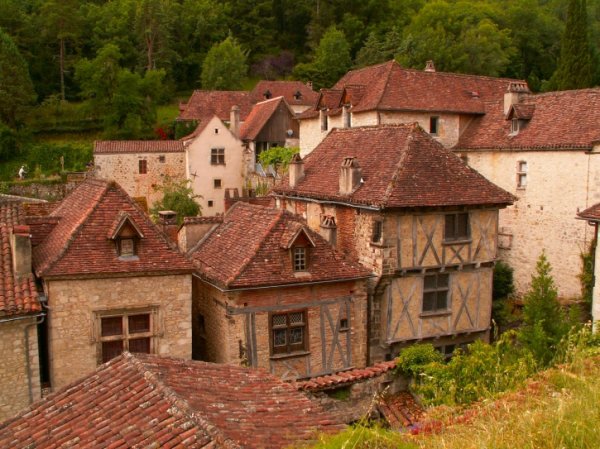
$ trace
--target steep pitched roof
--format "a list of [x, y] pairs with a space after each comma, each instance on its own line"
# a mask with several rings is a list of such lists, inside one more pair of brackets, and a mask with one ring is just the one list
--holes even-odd
[[[33, 250], [33, 262], [37, 276], [83, 276], [148, 274], [170, 272], [192, 272], [192, 266], [178, 251], [170, 247], [165, 237], [120, 186], [113, 182], [95, 179], [89, 179], [79, 185], [49, 216], [61, 217], [44, 241]], [[125, 212], [136, 224], [143, 235], [136, 246], [136, 252], [138, 257], [126, 260], [118, 257], [114, 242], [107, 237], [107, 233], [116, 220]]]
[[182, 152], [185, 150], [182, 142], [178, 140], [154, 140], [142, 141], [126, 140], [124, 141], [95, 141], [93, 150], [94, 154], [136, 153], [169, 153]]
[[254, 140], [258, 135], [282, 103], [288, 109], [291, 116], [295, 114], [290, 110], [285, 98], [281, 96], [260, 102], [254, 105], [250, 113], [242, 125], [240, 131], [240, 138], [243, 140]]
[[177, 120], [197, 120], [209, 115], [215, 115], [224, 121], [229, 121], [232, 106], [238, 106], [240, 109], [240, 120], [244, 121], [252, 107], [252, 102], [248, 91], [213, 91], [195, 90], [189, 100], [187, 104], [183, 105]]
[[343, 425], [293, 387], [262, 370], [192, 361], [187, 361], [140, 354], [125, 354], [100, 367], [92, 374], [49, 396], [18, 416], [0, 425], [0, 447], [34, 447], [38, 448], [65, 447], [108, 448], [134, 447], [276, 449], [287, 447], [301, 441], [314, 440], [317, 432], [329, 432], [341, 430]]
[[[495, 204], [500, 205], [511, 204], [515, 198], [509, 193], [489, 181], [436, 141], [416, 124], [340, 129], [334, 129], [304, 160], [304, 176], [294, 188], [290, 187], [287, 179], [273, 189], [273, 193], [319, 199], [327, 201], [340, 201], [351, 204], [373, 206], [379, 208], [404, 208]], [[356, 157], [362, 171], [363, 182], [349, 195], [339, 194], [339, 173], [343, 160], [349, 156]]]
[[[518, 80], [441, 72], [431, 72], [403, 68], [393, 60], [385, 63], [350, 71], [335, 84], [333, 90], [340, 92], [349, 87], [351, 91], [350, 100], [352, 104], [352, 112], [361, 112], [375, 110], [448, 112], [470, 114], [481, 114], [485, 112], [484, 101], [502, 98], [510, 83]], [[318, 111], [310, 110], [302, 114], [301, 118], [315, 117]], [[357, 93], [357, 86], [362, 86], [361, 90]]]
[[[310, 230], [300, 218], [286, 211], [239, 202], [230, 208], [223, 218], [223, 222], [193, 249], [189, 254], [202, 277], [220, 287], [227, 289], [238, 289], [262, 286], [290, 285], [298, 283], [347, 280], [368, 277], [371, 273], [360, 265], [337, 252], [319, 235]], [[315, 245], [310, 251], [307, 273], [298, 278], [293, 269], [288, 249], [290, 241], [300, 231], [305, 232]]]
[[314, 105], [318, 96], [318, 93], [301, 81], [276, 81], [260, 80], [250, 94], [250, 98], [253, 103], [257, 103], [264, 100], [267, 92], [270, 94], [270, 98], [281, 96], [285, 98], [289, 105], [299, 105], [310, 106]]
[[18, 277], [14, 274], [12, 258], [11, 237], [12, 232], [29, 233], [28, 227], [23, 227], [24, 217], [22, 206], [17, 202], [1, 201], [0, 206], [0, 316], [14, 316], [38, 312], [41, 310], [33, 274], [29, 272], [26, 276]]
[[528, 119], [517, 134], [511, 134], [511, 122], [504, 117], [502, 101], [490, 102], [486, 104], [486, 114], [473, 120], [460, 138], [454, 149], [592, 149], [595, 143], [600, 142], [600, 89], [594, 88], [523, 96], [521, 102], [513, 107], [518, 114], [515, 118]]

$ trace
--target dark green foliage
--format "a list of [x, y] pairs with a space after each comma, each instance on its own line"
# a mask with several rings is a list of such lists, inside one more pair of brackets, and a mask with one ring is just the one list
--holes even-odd
[[492, 318], [496, 324], [503, 326], [510, 323], [513, 319], [513, 317], [510, 311], [510, 304], [508, 303], [508, 299], [514, 292], [513, 269], [509, 265], [502, 261], [498, 261], [494, 267], [492, 295]]
[[163, 198], [154, 204], [150, 210], [152, 218], [156, 221], [158, 218], [158, 212], [164, 210], [171, 210], [177, 212], [178, 225], [183, 222], [184, 217], [191, 217], [200, 215], [200, 205], [193, 199], [201, 197], [198, 195], [194, 195], [192, 189], [188, 180], [177, 181], [166, 176], [162, 185], [155, 187], [156, 190], [163, 193]]
[[197, 128], [198, 122], [194, 120], [189, 121], [179, 121], [175, 122], [175, 139], [179, 139], [190, 134]]
[[211, 90], [240, 90], [243, 82], [246, 77], [248, 69], [247, 62], [247, 55], [233, 36], [230, 35], [223, 41], [215, 45], [209, 50], [203, 63], [201, 79], [203, 89]]
[[561, 42], [561, 51], [557, 69], [552, 78], [549, 87], [558, 90], [578, 89], [592, 87], [594, 83], [594, 73], [591, 49], [588, 33], [587, 6], [586, 0], [569, 0], [567, 18], [565, 30]]
[[415, 378], [423, 372], [426, 366], [433, 364], [441, 364], [444, 360], [443, 355], [430, 344], [415, 344], [401, 350], [401, 351], [396, 360], [396, 365], [400, 373]]
[[579, 275], [579, 279], [581, 284], [581, 294], [582, 298], [585, 303], [588, 310], [589, 311], [591, 307], [594, 282], [594, 263], [597, 240], [593, 239], [587, 251], [580, 254], [582, 265], [582, 271]]
[[57, 174], [62, 171], [61, 162], [61, 157], [63, 158], [65, 171], [85, 171], [87, 163], [93, 159], [91, 144], [83, 144], [67, 143], [61, 144], [42, 143], [31, 145], [28, 149], [26, 162], [29, 169], [29, 173], [28, 177], [31, 177], [36, 169], [40, 172], [46, 175]]

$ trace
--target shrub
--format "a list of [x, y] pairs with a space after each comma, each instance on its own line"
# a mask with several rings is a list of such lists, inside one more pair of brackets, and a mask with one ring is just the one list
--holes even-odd
[[200, 195], [194, 195], [189, 180], [178, 181], [166, 176], [162, 185], [155, 187], [155, 190], [163, 192], [163, 197], [160, 201], [156, 202], [150, 210], [151, 215], [154, 220], [158, 220], [158, 212], [164, 210], [171, 210], [176, 212], [179, 225], [183, 222], [184, 217], [190, 217], [200, 215], [200, 206], [195, 200]]
[[399, 355], [396, 360], [396, 365], [400, 373], [415, 378], [422, 373], [425, 367], [433, 363], [441, 363], [444, 359], [443, 355], [430, 344], [416, 344], [401, 350]]
[[497, 324], [502, 326], [510, 323], [514, 319], [512, 315], [508, 301], [508, 298], [514, 293], [515, 287], [514, 289], [513, 268], [501, 260], [494, 267], [493, 279], [492, 302], [492, 318]]
[[581, 285], [581, 296], [587, 306], [588, 311], [590, 310], [592, 303], [592, 297], [594, 282], [594, 255], [596, 247], [596, 240], [593, 239], [587, 251], [580, 254], [582, 265], [582, 272], [578, 275]]

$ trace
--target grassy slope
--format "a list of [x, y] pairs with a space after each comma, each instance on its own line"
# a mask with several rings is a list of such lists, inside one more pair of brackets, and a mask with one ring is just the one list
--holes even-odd
[[439, 408], [430, 412], [430, 417], [436, 418], [434, 425], [428, 428], [442, 428], [438, 434], [425, 431], [417, 435], [405, 435], [380, 429], [355, 428], [323, 440], [315, 449], [347, 448], [352, 449], [475, 449], [485, 448], [504, 449], [595, 449], [600, 447], [600, 359], [594, 358], [544, 372], [531, 381], [524, 390], [506, 395], [495, 401], [485, 401], [467, 410]]

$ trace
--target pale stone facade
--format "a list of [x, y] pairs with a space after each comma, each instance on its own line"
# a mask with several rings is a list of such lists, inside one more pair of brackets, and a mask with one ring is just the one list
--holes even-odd
[[[513, 151], [492, 150], [488, 151], [459, 151], [467, 156], [469, 165], [506, 190], [518, 197], [518, 201], [500, 213], [500, 257], [514, 268], [517, 289], [521, 294], [528, 289], [537, 259], [544, 249], [553, 269], [552, 273], [561, 297], [570, 298], [580, 295], [580, 284], [577, 276], [581, 273], [581, 253], [587, 251], [593, 236], [593, 229], [585, 221], [573, 219], [577, 213], [600, 201], [600, 153], [580, 150], [545, 150]], [[526, 174], [526, 186], [518, 187], [518, 174]]]
[[[194, 193], [202, 197], [195, 200], [201, 205], [202, 216], [210, 216], [223, 213], [225, 209], [224, 201], [226, 189], [237, 189], [241, 192], [245, 184], [245, 179], [249, 170], [248, 166], [252, 155], [247, 154], [241, 141], [218, 117], [213, 116], [198, 135], [186, 142], [185, 165], [185, 177], [190, 180]], [[220, 154], [215, 154], [216, 159], [212, 157], [213, 150], [222, 151], [223, 159], [220, 159]]]
[[[162, 200], [162, 193], [155, 188], [162, 185], [167, 176], [175, 180], [185, 180], [185, 152], [172, 152], [156, 153], [152, 152], [132, 153], [94, 154], [95, 176], [101, 179], [117, 181], [131, 197], [145, 197], [150, 207], [157, 201]], [[144, 161], [147, 169], [146, 173], [140, 173], [140, 161]]]
[[[36, 321], [37, 317], [19, 317], [18, 319], [4, 322], [0, 319], [0, 352], [2, 359], [0, 366], [0, 422], [12, 417], [30, 405], [32, 401], [39, 400], [41, 392], [40, 387], [38, 343]], [[27, 342], [30, 348], [26, 351]]]
[[180, 275], [123, 277], [99, 279], [81, 279], [47, 280], [45, 286], [48, 296], [49, 307], [48, 322], [50, 369], [50, 376], [53, 389], [58, 389], [91, 372], [101, 363], [100, 320], [101, 316], [128, 314], [135, 312], [151, 314], [151, 353], [187, 359], [191, 358], [191, 274]]
[[[354, 367], [366, 366], [367, 344], [366, 326], [367, 318], [367, 296], [365, 280], [293, 287], [276, 287], [265, 289], [234, 292], [223, 292], [196, 278], [194, 282], [194, 357], [218, 363], [238, 364], [263, 368], [286, 380], [318, 376]], [[305, 310], [307, 323], [306, 332], [308, 336], [307, 350], [299, 353], [273, 354], [269, 323], [271, 315], [300, 310]], [[340, 328], [340, 319], [347, 319], [347, 328]]]

